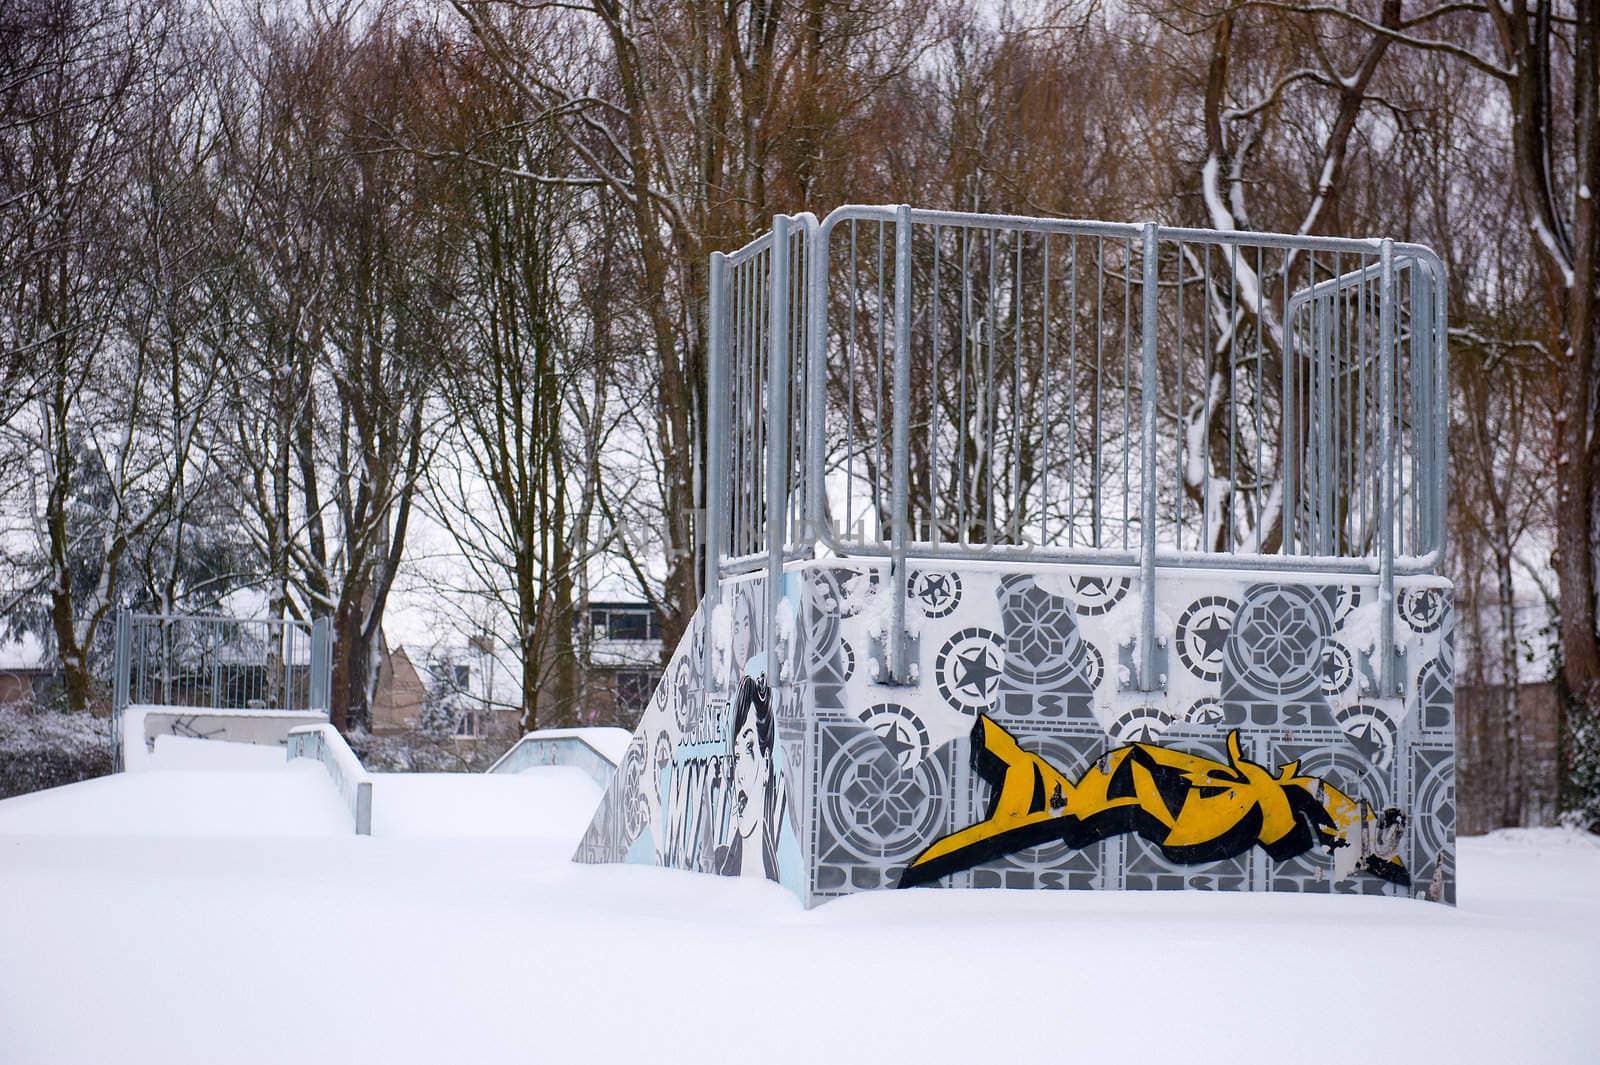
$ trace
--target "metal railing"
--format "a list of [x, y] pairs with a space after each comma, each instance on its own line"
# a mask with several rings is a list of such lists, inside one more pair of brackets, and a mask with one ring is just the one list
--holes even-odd
[[[1387, 605], [1396, 572], [1431, 572], [1443, 557], [1446, 411], [1445, 282], [1441, 261], [1427, 248], [1385, 240], [1361, 240], [850, 206], [819, 222], [809, 214], [777, 219], [773, 231], [735, 254], [712, 256], [706, 582], [765, 562], [770, 572], [821, 543], [838, 555], [889, 556], [896, 589], [894, 628], [902, 633], [907, 558], [1031, 558], [1137, 566], [1143, 591], [1138, 687], [1154, 688], [1154, 573], [1160, 565], [1376, 573]], [[1392, 618], [1384, 614], [1379, 684], [1392, 691]], [[904, 639], [889, 644], [890, 674], [906, 680]]]
[[117, 615], [113, 679], [113, 707], [118, 712], [132, 703], [210, 709], [328, 710], [331, 672], [331, 626], [325, 617], [311, 623], [282, 619], [240, 619], [216, 616], [143, 614], [124, 610]]

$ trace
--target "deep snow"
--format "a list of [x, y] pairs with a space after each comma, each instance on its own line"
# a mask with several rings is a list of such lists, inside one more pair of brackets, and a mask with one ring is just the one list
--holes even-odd
[[322, 1062], [449, 1063], [460, 1061], [1021, 1062], [1584, 1062], [1600, 1061], [1600, 1017], [1591, 1005], [1600, 970], [1600, 844], [1572, 833], [1520, 832], [1460, 841], [1460, 908], [1389, 899], [1175, 893], [889, 892], [855, 896], [806, 912], [778, 886], [639, 867], [573, 865], [567, 860], [599, 791], [579, 770], [549, 769], [508, 776], [376, 776], [374, 837], [357, 838], [318, 766], [304, 764], [253, 770], [131, 773], [0, 802], [0, 1063]]

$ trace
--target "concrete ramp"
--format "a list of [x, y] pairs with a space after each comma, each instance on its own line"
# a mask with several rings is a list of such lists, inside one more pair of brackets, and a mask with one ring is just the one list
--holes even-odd
[[[350, 836], [350, 817], [321, 767], [310, 761], [284, 764], [282, 752], [270, 751], [275, 759], [272, 768], [197, 768], [191, 760], [182, 770], [122, 773], [0, 801], [0, 835], [123, 837], [196, 837], [241, 838]], [[207, 746], [202, 754], [222, 761], [239, 753], [211, 741], [192, 741]], [[189, 759], [197, 752], [185, 750], [183, 758]]]

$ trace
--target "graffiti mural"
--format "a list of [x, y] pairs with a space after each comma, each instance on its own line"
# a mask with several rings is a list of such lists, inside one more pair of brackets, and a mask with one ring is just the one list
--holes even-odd
[[[1393, 607], [1399, 692], [1379, 692], [1375, 634], [1379, 625], [1375, 578], [1157, 571], [1157, 635], [1165, 663], [1158, 691], [1142, 691], [1130, 682], [1141, 597], [1137, 577], [1111, 566], [921, 565], [910, 572], [904, 608], [913, 639], [910, 685], [886, 684], [883, 657], [893, 584], [881, 562], [810, 560], [788, 563], [775, 590], [760, 571], [726, 579], [693, 618], [575, 857], [586, 862], [626, 861], [777, 881], [808, 905], [858, 891], [913, 886], [1172, 890], [1249, 890], [1402, 895], [1454, 901], [1453, 608], [1448, 581], [1427, 577], [1400, 577]], [[776, 595], [775, 661], [768, 667], [768, 594]]]
[[788, 757], [778, 719], [786, 687], [769, 687], [759, 628], [766, 609], [761, 581], [732, 584], [728, 600], [702, 606], [668, 666], [575, 857], [582, 862], [625, 861], [727, 876], [755, 876], [777, 881], [803, 897], [803, 868], [790, 793], [798, 761]]
[[1237, 730], [1228, 734], [1228, 763], [1146, 743], [1133, 743], [1106, 753], [1075, 782], [1037, 754], [1025, 751], [1008, 731], [985, 715], [980, 717], [972, 734], [973, 766], [995, 791], [985, 819], [937, 841], [908, 865], [900, 880], [901, 888], [918, 885], [1021, 849], [1057, 839], [1075, 851], [1113, 835], [1136, 833], [1157, 846], [1168, 860], [1185, 865], [1230, 859], [1258, 844], [1274, 860], [1293, 858], [1319, 845], [1331, 855], [1354, 845], [1374, 848], [1354, 855], [1354, 867], [1407, 887], [1411, 881], [1395, 851], [1406, 818], [1393, 807], [1377, 813], [1316, 776], [1300, 775], [1298, 763], [1290, 762], [1275, 774], [1241, 755]]

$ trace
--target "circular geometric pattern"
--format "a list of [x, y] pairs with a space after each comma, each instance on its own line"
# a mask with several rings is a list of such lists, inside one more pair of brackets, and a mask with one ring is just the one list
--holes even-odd
[[909, 707], [894, 703], [881, 703], [870, 707], [859, 715], [861, 721], [883, 741], [884, 747], [894, 756], [902, 771], [910, 768], [925, 757], [929, 743], [929, 735], [923, 723]]
[[[1376, 771], [1371, 762], [1345, 744], [1337, 744], [1317, 747], [1299, 752], [1299, 774], [1321, 778], [1354, 801], [1367, 800], [1370, 806], [1380, 810], [1391, 804], [1390, 774]], [[1297, 756], [1287, 751], [1281, 751], [1274, 755], [1274, 769]]]
[[1222, 705], [1219, 700], [1212, 698], [1202, 698], [1191, 705], [1185, 713], [1183, 719], [1185, 723], [1189, 724], [1214, 726], [1222, 723], [1224, 719], [1224, 713]]
[[1335, 696], [1349, 691], [1355, 683], [1356, 673], [1350, 652], [1343, 646], [1330, 640], [1324, 645], [1321, 662], [1322, 690], [1326, 695]]
[[1421, 772], [1421, 780], [1415, 787], [1415, 803], [1412, 812], [1411, 824], [1417, 833], [1417, 852], [1420, 859], [1429, 863], [1447, 847], [1447, 835], [1455, 821], [1455, 806], [1450, 778], [1453, 763], [1448, 755], [1442, 755], [1436, 761], [1423, 756], [1415, 758], [1414, 771]]
[[1401, 591], [1398, 606], [1400, 615], [1415, 632], [1420, 634], [1435, 631], [1444, 621], [1448, 610], [1446, 597], [1436, 588], [1408, 588]]
[[653, 759], [655, 767], [655, 779], [659, 781], [665, 774], [665, 768], [672, 760], [674, 749], [674, 743], [669, 733], [664, 728], [657, 736], [653, 750]]
[[1110, 578], [1088, 575], [1070, 578], [1073, 591], [1073, 608], [1078, 614], [1086, 616], [1097, 616], [1107, 613], [1124, 598], [1131, 586], [1131, 579], [1123, 577]]
[[960, 574], [956, 572], [913, 571], [908, 578], [908, 596], [919, 603], [925, 616], [932, 619], [943, 618], [952, 613], [961, 601], [962, 584]]
[[1332, 609], [1335, 628], [1339, 627], [1354, 609], [1360, 604], [1362, 596], [1360, 587], [1355, 585], [1332, 586], [1327, 589], [1333, 601]]
[[622, 813], [624, 844], [630, 844], [639, 837], [648, 820], [649, 807], [644, 794], [642, 783], [645, 765], [645, 745], [643, 739], [637, 736], [630, 742], [618, 772], [622, 781]]
[[1104, 677], [1104, 657], [1095, 645], [1086, 640], [1082, 643], [1083, 657], [1083, 678], [1088, 687], [1092, 690], [1098, 687]]
[[855, 671], [856, 659], [855, 653], [850, 643], [846, 640], [841, 640], [838, 647], [840, 653], [839, 682], [843, 683], [849, 681]]
[[966, 713], [988, 712], [995, 700], [1006, 656], [1000, 636], [991, 630], [979, 627], [969, 627], [957, 631], [945, 643], [936, 657], [935, 672], [939, 693], [951, 707]]
[[1225, 597], [1212, 595], [1199, 598], [1186, 609], [1178, 620], [1176, 641], [1179, 658], [1192, 674], [1205, 681], [1218, 681], [1221, 676], [1223, 650], [1239, 608], [1238, 602]]
[[862, 732], [851, 737], [828, 761], [823, 787], [822, 812], [831, 835], [860, 861], [880, 863], [907, 859], [934, 839], [943, 814], [942, 798], [947, 792], [945, 775], [939, 759], [926, 759], [905, 770], [875, 732]]
[[678, 659], [674, 666], [672, 681], [675, 721], [680, 731], [686, 730], [689, 726], [689, 717], [696, 706], [697, 700], [693, 698], [695, 685], [690, 675], [689, 659], [686, 657]]
[[1007, 674], [1027, 685], [1054, 684], [1079, 670], [1083, 639], [1076, 627], [1068, 602], [1045, 591], [1030, 578], [1003, 581], [999, 591], [1002, 626], [1005, 633], [1005, 666]]
[[1397, 730], [1395, 724], [1381, 708], [1367, 704], [1356, 704], [1336, 710], [1335, 719], [1352, 744], [1377, 768], [1386, 770], [1392, 765], [1397, 741]]
[[1172, 718], [1167, 712], [1155, 707], [1139, 707], [1128, 711], [1116, 719], [1110, 730], [1110, 736], [1120, 744], [1136, 742], [1151, 743], [1172, 724]]
[[1268, 585], [1254, 587], [1238, 612], [1223, 654], [1233, 676], [1263, 699], [1278, 700], [1303, 697], [1320, 687], [1322, 648], [1332, 626], [1328, 603], [1315, 591], [1299, 585]]

